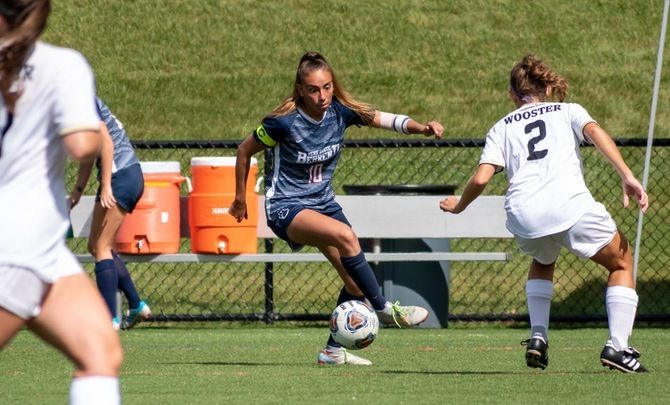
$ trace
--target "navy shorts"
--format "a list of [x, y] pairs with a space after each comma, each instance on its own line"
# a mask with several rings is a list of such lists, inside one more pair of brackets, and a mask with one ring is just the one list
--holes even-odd
[[287, 234], [287, 230], [291, 222], [299, 212], [305, 209], [310, 209], [337, 220], [351, 227], [351, 225], [344, 214], [340, 205], [334, 201], [323, 209], [317, 209], [297, 204], [293, 204], [281, 205], [273, 208], [271, 212], [266, 212], [268, 227], [279, 237], [287, 242], [293, 251], [297, 251], [301, 249], [303, 245], [291, 241]]
[[[144, 192], [144, 180], [140, 164], [133, 164], [112, 174], [112, 193], [118, 205], [124, 210], [131, 214]], [[99, 186], [96, 196], [96, 202], [100, 202], [100, 195], [101, 189]]]

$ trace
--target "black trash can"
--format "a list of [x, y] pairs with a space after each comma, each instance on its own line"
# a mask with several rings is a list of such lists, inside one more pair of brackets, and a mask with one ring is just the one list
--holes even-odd
[[[425, 307], [429, 312], [429, 318], [420, 326], [427, 328], [440, 328], [448, 326], [448, 313], [450, 270], [450, 262], [370, 262], [384, 295], [390, 301], [399, 301], [403, 305], [417, 305]], [[360, 241], [365, 252], [448, 252], [450, 248], [449, 240], [445, 238], [425, 238], [423, 239], [364, 239]], [[456, 189], [456, 185], [343, 185], [346, 195], [453, 195]]]

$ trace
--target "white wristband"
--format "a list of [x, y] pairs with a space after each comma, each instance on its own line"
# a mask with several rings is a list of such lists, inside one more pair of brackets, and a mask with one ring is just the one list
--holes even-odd
[[380, 110], [380, 126], [381, 128], [395, 131], [399, 133], [408, 134], [408, 125], [410, 118], [404, 115], [398, 115], [390, 113], [382, 112]]

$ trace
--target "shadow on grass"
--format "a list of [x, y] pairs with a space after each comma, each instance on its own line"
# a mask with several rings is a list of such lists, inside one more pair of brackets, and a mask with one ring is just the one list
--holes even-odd
[[608, 370], [590, 371], [557, 371], [553, 372], [541, 371], [531, 371], [533, 370], [525, 371], [418, 371], [396, 370], [390, 370], [388, 371], [381, 371], [380, 374], [415, 375], [542, 375], [546, 374], [557, 375], [588, 375], [607, 374]]
[[156, 364], [169, 365], [177, 365], [212, 366], [246, 366], [251, 367], [280, 366], [295, 366], [303, 363], [282, 363], [274, 362], [270, 363], [250, 362], [213, 362], [209, 361], [201, 362], [193, 361], [195, 362], [162, 362]]

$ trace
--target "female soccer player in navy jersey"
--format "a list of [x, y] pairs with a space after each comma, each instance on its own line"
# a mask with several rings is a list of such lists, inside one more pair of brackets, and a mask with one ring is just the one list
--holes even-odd
[[[266, 185], [266, 214], [269, 227], [296, 251], [304, 245], [316, 246], [335, 267], [345, 284], [338, 298], [338, 304], [348, 300], [366, 298], [377, 312], [382, 323], [403, 326], [419, 325], [429, 314], [424, 308], [389, 303], [382, 295], [373, 272], [366, 260], [357, 238], [339, 205], [335, 202], [331, 179], [339, 158], [345, 130], [352, 125], [364, 125], [392, 130], [402, 133], [441, 137], [443, 133], [443, 126], [434, 120], [423, 125], [406, 116], [382, 112], [355, 100], [339, 84], [332, 68], [323, 56], [315, 52], [309, 52], [302, 56], [298, 66], [292, 94], [264, 119], [261, 125], [240, 144], [237, 154], [236, 171], [236, 197], [228, 212], [241, 222], [247, 215], [245, 182], [249, 171], [250, 157], [265, 148], [273, 148], [272, 174]], [[370, 365], [371, 361], [350, 354], [331, 338], [318, 357], [318, 364], [341, 364]]]
[[[101, 120], [102, 146], [100, 156], [97, 162], [100, 185], [97, 192], [88, 244], [89, 252], [96, 258], [95, 271], [97, 284], [111, 314], [114, 327], [128, 329], [141, 319], [146, 319], [151, 316], [151, 309], [140, 297], [125, 264], [118, 254], [113, 250], [115, 237], [127, 213], [131, 213], [140, 199], [144, 189], [144, 180], [140, 165], [123, 125], [112, 113], [101, 99], [96, 98], [96, 106]], [[70, 204], [73, 208], [79, 201], [93, 168], [93, 162], [80, 163], [77, 179], [70, 196]], [[129, 308], [128, 314], [122, 321], [115, 316], [117, 289], [122, 291], [128, 300]]]
[[[593, 143], [620, 175], [624, 194], [624, 206], [628, 205], [629, 197], [633, 197], [644, 212], [648, 207], [648, 198], [643, 188], [626, 164], [612, 139], [580, 104], [562, 102], [567, 95], [568, 83], [534, 55], [526, 55], [511, 71], [509, 95], [517, 108], [497, 122], [488, 132], [478, 168], [467, 184], [461, 197], [448, 197], [439, 204], [445, 212], [460, 213], [482, 192], [494, 173], [506, 169], [509, 185], [506, 195], [507, 227], [514, 235], [521, 250], [533, 258], [526, 286], [527, 302], [531, 325], [531, 338], [525, 342], [527, 366], [544, 369], [548, 366], [547, 335], [555, 264], [562, 246], [578, 256], [589, 258], [609, 270], [606, 300], [610, 337], [600, 355], [601, 364], [627, 372], [642, 372], [647, 370], [638, 362], [639, 352], [627, 344], [633, 327], [638, 298], [635, 289], [631, 249], [604, 206], [594, 200], [584, 181], [579, 150], [580, 142], [585, 141]], [[556, 96], [560, 102], [546, 101], [551, 96]]]
[[107, 310], [100, 295], [65, 244], [64, 236], [69, 224], [64, 177], [67, 154], [81, 162], [92, 161], [100, 149], [99, 119], [94, 103], [95, 91], [92, 71], [82, 55], [73, 50], [57, 47], [37, 41], [46, 26], [50, 8], [49, 0], [3, 0], [0, 4], [0, 92], [0, 212], [0, 348], [4, 347], [20, 329], [24, 326], [65, 354], [76, 365], [70, 391], [71, 404], [120, 404], [119, 373], [123, 355], [119, 338], [105, 314]]

